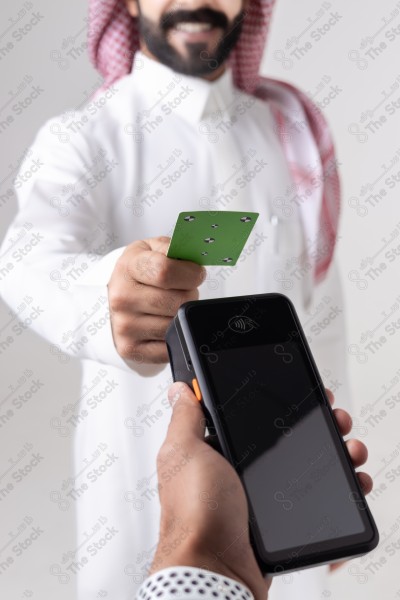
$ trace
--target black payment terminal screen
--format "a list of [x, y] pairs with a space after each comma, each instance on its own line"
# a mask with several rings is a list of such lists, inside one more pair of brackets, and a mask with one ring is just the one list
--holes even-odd
[[243, 348], [229, 348], [214, 352], [215, 359], [207, 364], [218, 405], [219, 418], [224, 424], [234, 463], [251, 498], [252, 510], [255, 515], [265, 551], [271, 553], [357, 534], [365, 531], [345, 470], [337, 456], [334, 440], [327, 424], [327, 409], [321, 406], [310, 366], [304, 359], [304, 347], [297, 341], [288, 341], [283, 344], [265, 344]]

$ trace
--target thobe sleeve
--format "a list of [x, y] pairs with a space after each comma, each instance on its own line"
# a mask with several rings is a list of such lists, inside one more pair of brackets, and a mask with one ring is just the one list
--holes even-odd
[[[13, 309], [15, 318], [24, 320], [26, 313], [19, 310], [28, 302], [35, 308], [35, 319], [28, 320], [32, 329], [51, 343], [52, 348], [78, 358], [91, 359], [126, 370], [134, 369], [144, 376], [155, 375], [164, 365], [144, 365], [138, 360], [123, 360], [115, 348], [111, 327], [107, 285], [117, 260], [124, 250], [124, 246], [118, 247], [118, 232], [111, 231], [110, 206], [114, 200], [106, 177], [104, 183], [97, 183], [92, 176], [104, 167], [104, 150], [93, 142], [89, 145], [83, 136], [67, 136], [57, 133], [61, 128], [51, 119], [40, 129], [14, 182], [18, 203], [18, 212], [7, 232], [1, 248], [2, 275], [0, 279], [0, 292], [5, 302]], [[22, 177], [28, 164], [34, 166], [28, 179]]]

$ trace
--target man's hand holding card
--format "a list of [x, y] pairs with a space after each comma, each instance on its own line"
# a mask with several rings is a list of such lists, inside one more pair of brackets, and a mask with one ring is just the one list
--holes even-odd
[[115, 346], [121, 358], [143, 363], [161, 364], [169, 362], [164, 334], [182, 303], [200, 298], [198, 288], [206, 278], [205, 265], [235, 266], [258, 217], [258, 213], [232, 212], [196, 212], [180, 213], [171, 241], [168, 237], [160, 237], [134, 242], [127, 247], [117, 262], [108, 285], [112, 331]]

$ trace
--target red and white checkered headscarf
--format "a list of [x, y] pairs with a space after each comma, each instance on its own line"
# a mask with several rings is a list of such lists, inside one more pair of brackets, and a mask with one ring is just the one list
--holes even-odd
[[[317, 282], [324, 277], [331, 262], [336, 240], [340, 209], [340, 186], [332, 140], [327, 124], [320, 111], [307, 96], [289, 84], [260, 76], [259, 72], [275, 0], [251, 0], [246, 11], [241, 37], [229, 59], [235, 85], [245, 92], [269, 101], [276, 121], [276, 127], [292, 174], [293, 184], [287, 191], [286, 196], [275, 199], [275, 206], [286, 216], [290, 215], [295, 203], [299, 206], [306, 234], [308, 262], [312, 264]], [[139, 48], [139, 36], [137, 20], [130, 15], [123, 0], [89, 0], [88, 50], [91, 61], [104, 78], [102, 90], [131, 72], [134, 54]]]

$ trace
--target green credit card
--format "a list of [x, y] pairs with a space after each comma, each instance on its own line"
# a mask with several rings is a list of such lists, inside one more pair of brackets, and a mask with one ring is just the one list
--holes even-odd
[[248, 212], [218, 211], [195, 211], [193, 212], [183, 212], [179, 214], [167, 254], [171, 258], [191, 261], [205, 266], [210, 265], [235, 266], [252, 230], [260, 213]]

